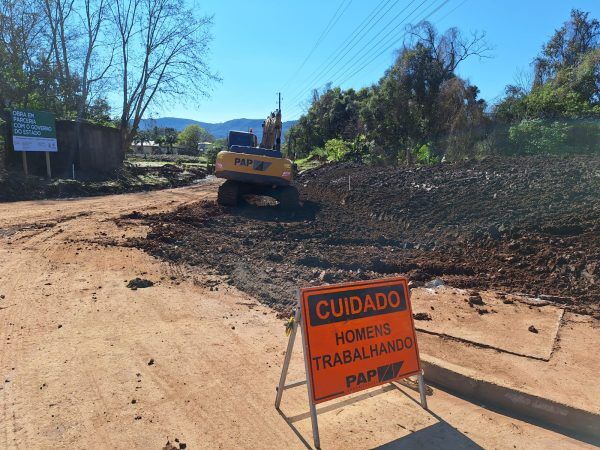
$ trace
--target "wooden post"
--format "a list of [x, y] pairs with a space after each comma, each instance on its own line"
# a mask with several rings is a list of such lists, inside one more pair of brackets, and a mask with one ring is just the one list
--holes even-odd
[[50, 157], [50, 153], [45, 151], [46, 161], [47, 176], [50, 180], [51, 176], [51, 172]]
[[23, 150], [22, 155], [23, 168], [24, 170], [25, 176], [28, 176], [28, 169], [26, 152], [24, 151]]

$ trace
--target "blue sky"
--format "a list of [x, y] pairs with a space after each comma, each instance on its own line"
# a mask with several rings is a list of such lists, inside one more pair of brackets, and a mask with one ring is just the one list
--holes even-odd
[[[441, 4], [442, 0], [389, 0], [384, 9], [394, 5], [369, 34], [326, 76], [312, 80], [327, 63], [330, 57], [382, 0], [263, 0], [259, 1], [237, 0], [188, 0], [198, 11], [214, 15], [214, 39], [210, 58], [211, 66], [223, 78], [222, 82], [214, 86], [212, 96], [196, 105], [174, 103], [173, 107], [154, 111], [153, 115], [182, 117], [211, 122], [218, 122], [236, 118], [263, 118], [276, 107], [276, 93], [282, 88], [284, 120], [298, 117], [300, 111], [294, 96], [306, 101], [308, 93], [301, 95], [303, 90], [325, 83], [349, 60], [348, 66], [361, 67], [363, 58], [351, 57], [371, 40], [383, 37], [387, 31], [382, 27], [398, 15], [398, 19], [390, 25], [389, 30], [413, 11], [407, 22], [423, 17]], [[455, 25], [465, 32], [477, 30], [487, 32], [487, 42], [493, 47], [492, 58], [481, 60], [474, 58], [460, 65], [458, 73], [480, 88], [482, 97], [491, 102], [502, 96], [505, 85], [514, 82], [519, 75], [530, 71], [530, 62], [555, 30], [568, 18], [571, 7], [590, 12], [594, 18], [600, 18], [600, 0], [449, 0], [428, 19], [441, 31]], [[393, 48], [385, 52], [361, 72], [346, 80], [343, 73], [337, 76], [343, 88], [367, 86], [377, 81], [394, 60]], [[339, 12], [345, 11], [299, 71], [301, 65], [340, 6]], [[401, 42], [404, 26], [400, 26], [393, 35]], [[375, 56], [378, 52], [369, 53], [371, 46], [366, 46], [364, 52]]]

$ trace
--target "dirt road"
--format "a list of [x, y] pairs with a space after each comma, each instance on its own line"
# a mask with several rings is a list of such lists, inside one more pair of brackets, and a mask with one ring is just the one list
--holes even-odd
[[[214, 276], [204, 275], [201, 271], [164, 263], [135, 248], [121, 246], [133, 237], [146, 235], [147, 228], [133, 221], [116, 221], [121, 215], [172, 210], [179, 205], [215, 196], [215, 184], [209, 181], [194, 187], [148, 193], [69, 200], [0, 204], [0, 448], [162, 448], [168, 440], [177, 445], [185, 443], [188, 448], [302, 448], [312, 443], [304, 388], [286, 391], [280, 416], [272, 406], [286, 342], [282, 323], [273, 311]], [[544, 429], [487, 410], [434, 389], [429, 399], [431, 415], [416, 405], [414, 391], [403, 386], [380, 388], [322, 406], [319, 415], [323, 448], [422, 448], [524, 448], [577, 447], [586, 445]], [[130, 290], [125, 285], [136, 276], [156, 283], [147, 289]], [[292, 363], [290, 380], [301, 378], [302, 362], [297, 353]]]

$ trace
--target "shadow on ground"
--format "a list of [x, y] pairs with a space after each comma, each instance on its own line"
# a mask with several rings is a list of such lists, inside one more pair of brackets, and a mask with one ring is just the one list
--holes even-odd
[[[427, 411], [439, 422], [432, 425], [402, 437], [376, 448], [386, 450], [397, 449], [450, 449], [478, 450], [483, 449], [468, 437], [444, 421], [441, 417], [431, 411]], [[337, 410], [346, 406], [392, 391], [398, 390], [409, 399], [420, 406], [420, 404], [395, 384], [389, 384], [373, 391], [369, 391], [353, 397], [347, 398], [341, 401], [324, 406], [319, 407], [317, 411], [319, 415], [325, 413]], [[289, 417], [279, 409], [279, 413], [305, 447], [311, 448], [312, 437], [304, 436], [294, 424], [299, 421], [310, 419], [310, 411]]]
[[285, 222], [294, 222], [313, 221], [321, 208], [318, 202], [306, 201], [296, 209], [288, 210], [283, 209], [278, 206], [250, 204], [246, 202], [242, 202], [236, 207], [224, 207], [225, 211], [233, 216], [237, 216], [252, 220], [261, 221], [272, 223]]
[[410, 449], [463, 449], [468, 450], [483, 449], [478, 445], [466, 436], [445, 422], [442, 421], [422, 429], [383, 445], [375, 448], [379, 450]]

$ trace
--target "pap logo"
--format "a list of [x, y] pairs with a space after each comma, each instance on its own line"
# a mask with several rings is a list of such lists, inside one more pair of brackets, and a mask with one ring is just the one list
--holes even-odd
[[251, 159], [243, 158], [235, 158], [234, 165], [239, 166], [250, 167], [254, 170], [261, 171], [266, 171], [272, 164], [271, 162], [261, 161], [256, 161]]
[[393, 380], [397, 377], [403, 364], [403, 361], [399, 361], [388, 365], [381, 366], [376, 369], [371, 369], [364, 372], [360, 372], [357, 374], [353, 374], [346, 376], [346, 387], [351, 388], [354, 386], [359, 386], [363, 384], [367, 384], [374, 381], [381, 383]]

